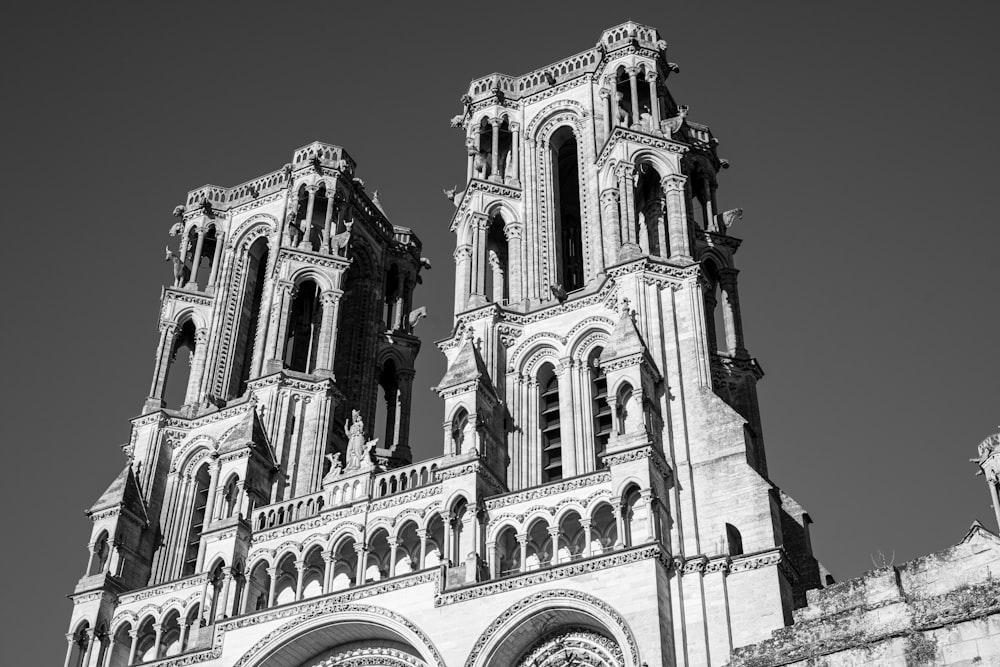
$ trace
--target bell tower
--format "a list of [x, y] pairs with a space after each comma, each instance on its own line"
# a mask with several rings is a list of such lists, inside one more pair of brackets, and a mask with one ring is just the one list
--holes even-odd
[[[774, 570], [760, 592], [739, 591], [775, 617], [789, 619], [792, 607], [820, 577], [807, 540], [808, 515], [768, 479], [755, 385], [764, 374], [744, 343], [735, 255], [742, 242], [729, 233], [742, 216], [740, 208], [722, 210], [717, 202], [720, 173], [730, 165], [717, 154], [719, 141], [677, 101], [669, 86], [680, 67], [666, 58], [667, 45], [655, 30], [632, 22], [604, 31], [595, 48], [518, 77], [496, 74], [472, 81], [451, 124], [462, 133], [467, 159], [465, 187], [445, 192], [456, 206], [450, 227], [456, 238], [455, 324], [451, 337], [439, 344], [453, 366], [468, 366], [470, 344], [480, 357], [487, 378], [504, 406], [504, 433], [493, 460], [510, 460], [504, 478], [512, 491], [559, 483], [608, 469], [618, 494], [616, 511], [643, 516], [625, 542], [657, 541], [674, 555], [677, 572], [696, 574], [671, 579], [672, 613], [700, 619], [712, 606], [714, 579], [706, 575], [700, 560], [781, 548], [800, 575]], [[727, 651], [730, 637], [676, 632], [668, 641], [694, 665]], [[463, 432], [446, 423], [446, 452]], [[730, 586], [753, 586], [746, 577]]]

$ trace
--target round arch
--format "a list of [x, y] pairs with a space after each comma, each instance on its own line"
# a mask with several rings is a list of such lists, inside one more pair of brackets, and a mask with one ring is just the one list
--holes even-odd
[[259, 640], [235, 663], [234, 667], [299, 667], [302, 663], [302, 652], [312, 652], [314, 659], [340, 646], [361, 641], [392, 644], [431, 666], [445, 665], [442, 656], [428, 636], [412, 621], [388, 609], [366, 604], [333, 604], [323, 609], [322, 615], [306, 620], [296, 619], [282, 625]]
[[504, 667], [515, 665], [536, 645], [540, 635], [546, 634], [545, 630], [564, 628], [585, 629], [613, 641], [621, 652], [622, 664], [626, 667], [639, 667], [641, 663], [635, 637], [622, 615], [609, 604], [587, 593], [565, 589], [556, 589], [537, 593], [520, 600], [499, 615], [476, 641], [464, 667]]

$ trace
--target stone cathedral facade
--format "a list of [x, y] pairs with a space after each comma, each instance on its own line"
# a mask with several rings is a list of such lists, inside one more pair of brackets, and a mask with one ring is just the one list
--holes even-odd
[[[127, 465], [88, 512], [93, 525], [87, 569], [73, 594], [66, 667], [173, 665], [308, 667], [363, 665], [406, 667], [723, 665], [736, 649], [766, 640], [831, 581], [811, 552], [808, 513], [769, 479], [755, 386], [763, 373], [743, 340], [735, 256], [741, 242], [729, 232], [742, 213], [719, 206], [717, 139], [671, 96], [665, 43], [654, 29], [630, 22], [605, 31], [593, 48], [519, 77], [496, 74], [472, 81], [454, 120], [456, 153], [467, 157], [467, 184], [446, 193], [454, 203], [455, 315], [452, 333], [438, 344], [448, 369], [435, 388], [443, 401], [443, 429], [417, 435], [441, 443], [438, 457], [413, 463], [408, 431], [420, 317], [413, 294], [428, 266], [414, 231], [391, 223], [343, 147], [317, 142], [297, 150], [286, 166], [236, 187], [205, 186], [189, 193], [177, 216], [167, 254], [175, 280], [162, 294], [159, 338], [149, 394], [124, 447]], [[168, 385], [181, 388], [170, 405]]]

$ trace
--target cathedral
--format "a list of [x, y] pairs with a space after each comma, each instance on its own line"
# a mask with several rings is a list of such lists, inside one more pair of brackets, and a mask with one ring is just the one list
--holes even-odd
[[[428, 266], [416, 231], [392, 224], [346, 149], [318, 141], [294, 151], [290, 163], [236, 187], [203, 186], [188, 193], [176, 216], [166, 254], [174, 280], [163, 292], [151, 385], [124, 449], [124, 467], [92, 507], [88, 564], [73, 594], [65, 667], [204, 664], [208, 667], [507, 667], [807, 664], [836, 618], [870, 602], [876, 618], [893, 585], [907, 610], [914, 587], [932, 580], [962, 614], [949, 621], [982, 629], [982, 643], [1000, 638], [997, 580], [982, 573], [998, 563], [1000, 539], [977, 524], [948, 557], [970, 573], [979, 608], [933, 576], [931, 565], [876, 571], [861, 583], [836, 584], [811, 551], [809, 513], [770, 480], [756, 392], [763, 371], [743, 339], [736, 258], [741, 209], [720, 206], [716, 187], [727, 162], [718, 155], [715, 135], [674, 99], [667, 84], [677, 69], [656, 29], [630, 22], [605, 30], [592, 48], [519, 76], [492, 74], [471, 82], [452, 121], [456, 153], [467, 157], [467, 184], [446, 192], [453, 205], [455, 280], [453, 328], [437, 345], [448, 367], [436, 385], [443, 414], [435, 458], [413, 462], [409, 424], [420, 318], [414, 295]], [[868, 642], [889, 648], [865, 662], [850, 656], [852, 638], [829, 642], [848, 664], [899, 664], [946, 644], [915, 625], [900, 636], [894, 626]], [[996, 501], [1000, 437], [979, 452]]]

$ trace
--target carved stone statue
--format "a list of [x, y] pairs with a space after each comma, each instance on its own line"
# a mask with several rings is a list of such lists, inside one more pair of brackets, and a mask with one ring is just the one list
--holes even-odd
[[327, 476], [339, 476], [343, 469], [340, 451], [326, 454], [325, 458], [330, 462], [330, 469]]
[[345, 231], [335, 235], [331, 238], [331, 251], [340, 256], [345, 256], [345, 251], [350, 241], [351, 232], [354, 222], [348, 220], [345, 224]]
[[730, 228], [733, 224], [742, 219], [743, 213], [742, 208], [734, 208], [726, 211], [721, 214], [722, 221], [726, 229]]
[[458, 128], [462, 127], [465, 119], [466, 115], [465, 113], [458, 115], [454, 116], [450, 121], [450, 127], [454, 128]]
[[165, 261], [171, 261], [173, 264], [174, 286], [179, 288], [188, 282], [190, 274], [190, 270], [182, 260], [167, 247]]
[[414, 328], [421, 319], [427, 316], [427, 306], [422, 306], [408, 313], [408, 323], [411, 330]]
[[168, 231], [168, 235], [172, 237], [177, 236], [183, 232], [184, 226], [183, 221], [178, 221], [172, 225]]
[[457, 185], [450, 189], [444, 189], [443, 191], [447, 199], [453, 203], [457, 208], [460, 204], [463, 191], [464, 190], [460, 190]]
[[671, 136], [680, 130], [688, 111], [688, 107], [683, 105], [679, 105], [677, 115], [661, 122], [661, 128], [663, 132], [669, 136]]
[[617, 116], [614, 120], [616, 121], [616, 125], [624, 127], [629, 127], [630, 123], [630, 118], [629, 113], [620, 105], [623, 99], [623, 95], [620, 91], [616, 91], [615, 94], [618, 105], [617, 108]]
[[366, 444], [364, 432], [364, 424], [360, 412], [355, 409], [352, 412], [352, 419], [345, 421], [344, 432], [348, 439], [347, 454], [347, 470], [354, 470], [361, 467], [366, 451]]

